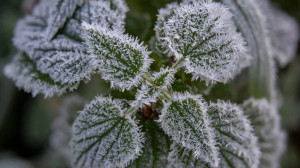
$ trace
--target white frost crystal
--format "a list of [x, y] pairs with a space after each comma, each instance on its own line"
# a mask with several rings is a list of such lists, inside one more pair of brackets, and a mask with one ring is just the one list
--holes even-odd
[[210, 126], [210, 120], [207, 114], [207, 105], [201, 97], [202, 96], [195, 96], [185, 93], [187, 94], [177, 94], [173, 95], [171, 100], [165, 105], [159, 118], [159, 122], [164, 131], [177, 143], [188, 149], [193, 150], [194, 157], [198, 158], [209, 164], [213, 166], [218, 166], [219, 162], [219, 158], [218, 157], [219, 153], [216, 147], [215, 136], [213, 131]]
[[[225, 83], [239, 73], [242, 68], [249, 63], [249, 57], [246, 53], [245, 43], [241, 35], [237, 31], [235, 26], [231, 18], [231, 12], [220, 3], [214, 3], [210, 1], [204, 1], [202, 2], [196, 2], [189, 4], [182, 4], [178, 7], [174, 9], [174, 13], [163, 25], [164, 33], [157, 32], [157, 34], [162, 34], [166, 37], [157, 37], [163, 40], [163, 48], [167, 48], [166, 52], [170, 56], [174, 56], [178, 60], [184, 57], [185, 59], [184, 64], [187, 72], [193, 74], [194, 79], [200, 78], [208, 83], [221, 82]], [[165, 17], [163, 10], [159, 16], [160, 17]], [[161, 31], [161, 29], [156, 28], [157, 31]], [[164, 20], [164, 18], [160, 18], [160, 20]]]
[[133, 104], [137, 106], [142, 107], [143, 104], [151, 105], [151, 103], [156, 103], [159, 98], [162, 98], [166, 96], [170, 96], [168, 92], [169, 89], [174, 80], [174, 76], [176, 72], [177, 71], [171, 68], [164, 68], [166, 69], [161, 69], [160, 72], [155, 73], [153, 74], [153, 78], [148, 77], [146, 81], [145, 79], [145, 84], [142, 85], [141, 89], [139, 89], [137, 94], [136, 95], [136, 100]]
[[54, 10], [51, 12], [53, 12], [50, 16], [49, 21], [50, 23], [48, 27], [46, 32], [47, 36], [46, 37], [49, 42], [52, 38], [53, 38], [60, 28], [62, 28], [67, 20], [67, 19], [71, 17], [75, 11], [77, 7], [81, 6], [85, 0], [49, 0], [56, 5], [54, 5]]
[[143, 132], [145, 132], [145, 142], [142, 155], [140, 156], [126, 168], [163, 168], [167, 167], [168, 161], [167, 159], [170, 148], [170, 142], [169, 138], [158, 125], [155, 121], [145, 121], [143, 128]]
[[267, 0], [262, 0], [265, 4], [264, 9], [264, 14], [267, 15], [269, 23], [270, 34], [272, 46], [273, 55], [278, 62], [281, 67], [284, 67], [293, 60], [296, 54], [298, 44], [299, 36], [299, 26], [295, 19], [271, 5], [269, 1]]
[[5, 67], [4, 72], [6, 76], [14, 81], [16, 86], [20, 88], [25, 89], [23, 90], [32, 94], [32, 96], [36, 96], [39, 93], [43, 93], [45, 98], [53, 96], [55, 94], [61, 95], [67, 91], [71, 91], [78, 87], [78, 83], [68, 84], [62, 84], [51, 79], [48, 74], [45, 74], [39, 71], [36, 67], [35, 63], [24, 53], [17, 53], [13, 61]]
[[[79, 0], [74, 1], [66, 0], [42, 0], [34, 9], [32, 14], [19, 21], [16, 27], [13, 42], [16, 47], [27, 55], [36, 70], [48, 76], [54, 83], [58, 83], [62, 85], [72, 85], [72, 90], [76, 88], [81, 80], [88, 81], [93, 73], [96, 66], [94, 61], [88, 51], [88, 47], [82, 38], [84, 31], [81, 25], [82, 22], [105, 24], [114, 29], [119, 29], [123, 32], [125, 15], [128, 9], [123, 0], [102, 0], [104, 1], [92, 0], [87, 1]], [[43, 85], [27, 86], [31, 83], [19, 82], [18, 86], [23, 88], [28, 91], [32, 91], [34, 95], [41, 93], [45, 93], [46, 88], [38, 88]], [[61, 94], [66, 88], [65, 86], [64, 89], [48, 89], [46, 97], [51, 96], [55, 93]]]
[[286, 137], [285, 132], [282, 131], [280, 127], [280, 117], [277, 110], [277, 107], [271, 104], [265, 99], [256, 99], [252, 98], [246, 101], [245, 101], [243, 105], [246, 113], [249, 117], [255, 130], [255, 133], [258, 138], [258, 143], [262, 153], [260, 160], [260, 167], [267, 168], [278, 168], [280, 164], [280, 159], [285, 149], [285, 141]]
[[85, 38], [90, 48], [90, 52], [93, 56], [95, 61], [97, 61], [97, 67], [98, 71], [102, 74], [102, 78], [111, 82], [111, 86], [114, 87], [120, 88], [121, 90], [130, 89], [133, 87], [138, 85], [142, 79], [143, 75], [148, 71], [151, 63], [152, 63], [152, 59], [148, 58], [150, 53], [145, 46], [138, 42], [138, 40], [128, 35], [123, 34], [123, 32], [119, 30], [111, 30], [105, 25], [91, 25], [84, 22], [83, 27], [85, 28], [86, 32]]
[[171, 146], [172, 151], [169, 154], [168, 161], [169, 159], [169, 168], [179, 168], [183, 167], [190, 168], [198, 167], [219, 168], [258, 168], [259, 164], [260, 151], [258, 146], [257, 139], [255, 136], [249, 120], [244, 116], [242, 109], [238, 106], [234, 104], [228, 102], [220, 101], [216, 102], [218, 103], [211, 103], [208, 109], [207, 114], [211, 120], [209, 126], [214, 134], [214, 140], [216, 144], [217, 150], [219, 153], [218, 158], [220, 158], [220, 161], [218, 165], [209, 165], [204, 159], [198, 158], [193, 157], [193, 150], [184, 147], [176, 143]]
[[143, 135], [140, 131], [140, 129], [136, 124], [132, 118], [124, 113], [125, 109], [121, 109], [122, 105], [119, 101], [109, 98], [97, 97], [81, 111], [78, 117], [73, 124], [71, 145], [74, 155], [74, 162], [77, 167], [103, 167], [107, 168], [124, 167], [131, 161], [137, 158], [141, 151], [142, 143], [144, 140]]

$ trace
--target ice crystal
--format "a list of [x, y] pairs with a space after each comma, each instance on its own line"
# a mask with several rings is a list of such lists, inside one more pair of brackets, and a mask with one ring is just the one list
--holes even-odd
[[169, 154], [168, 161], [169, 159], [169, 167], [172, 168], [186, 167], [189, 168], [197, 167], [201, 167], [236, 168], [248, 168], [246, 167], [257, 168], [259, 165], [259, 161], [260, 153], [259, 149], [257, 145], [257, 139], [254, 134], [253, 130], [248, 119], [244, 116], [242, 109], [236, 105], [231, 103], [222, 101], [218, 101], [217, 103], [211, 103], [209, 107], [207, 113], [211, 121], [209, 126], [214, 133], [214, 138], [219, 155], [216, 157], [220, 158], [220, 163], [216, 166], [208, 164], [204, 159], [198, 158], [193, 157], [193, 150], [186, 148], [181, 145], [177, 143], [173, 144], [171, 148], [172, 150]]
[[219, 153], [216, 147], [215, 136], [210, 126], [210, 120], [207, 115], [207, 105], [201, 97], [202, 96], [195, 96], [185, 93], [187, 94], [177, 94], [173, 95], [171, 100], [166, 104], [159, 119], [159, 124], [160, 122], [164, 131], [177, 143], [188, 149], [193, 150], [194, 157], [201, 159], [205, 162], [213, 166], [218, 166], [219, 162], [218, 154]]
[[110, 30], [107, 26], [93, 25], [88, 24], [84, 22], [83, 27], [85, 28], [86, 32], [85, 38], [90, 48], [90, 52], [93, 56], [97, 63], [97, 67], [98, 71], [102, 74], [102, 78], [111, 82], [111, 86], [119, 88], [122, 90], [129, 89], [139, 84], [143, 77], [143, 76], [148, 70], [152, 61], [149, 57], [150, 52], [146, 50], [148, 49], [140, 43], [138, 43], [138, 40], [128, 35], [123, 34], [121, 30]]
[[[184, 64], [187, 72], [192, 73], [195, 79], [200, 78], [208, 82], [221, 82], [226, 83], [228, 80], [233, 78], [244, 66], [244, 64], [249, 64], [244, 62], [248, 56], [246, 53], [245, 43], [241, 35], [237, 31], [235, 26], [231, 18], [231, 13], [222, 4], [209, 1], [205, 1], [201, 2], [196, 2], [189, 4], [182, 4], [178, 7], [174, 9], [174, 5], [167, 7], [173, 9], [174, 14], [164, 23], [162, 29], [156, 29], [159, 36], [166, 36], [164, 37], [157, 37], [163, 40], [163, 46], [168, 49], [165, 52], [171, 56], [174, 55], [178, 61], [182, 57], [186, 58]], [[161, 10], [159, 17], [163, 17], [158, 20], [164, 20], [167, 15], [172, 13], [167, 13]], [[163, 28], [164, 32], [160, 33]], [[157, 24], [162, 24], [161, 21]], [[158, 28], [161, 25], [157, 25]]]
[[285, 149], [285, 137], [286, 137], [285, 133], [281, 130], [280, 125], [280, 117], [277, 110], [276, 106], [271, 104], [265, 99], [256, 99], [252, 98], [246, 101], [245, 101], [243, 105], [246, 113], [249, 117], [255, 130], [255, 133], [259, 140], [258, 144], [262, 152], [260, 160], [260, 167], [269, 168], [275, 168], [279, 167], [280, 163], [279, 163], [281, 155], [282, 155]]
[[153, 74], [153, 79], [148, 77], [148, 80], [144, 81], [147, 83], [143, 85], [142, 85], [141, 89], [139, 89], [137, 94], [136, 97], [136, 105], [140, 107], [144, 104], [150, 105], [152, 103], [156, 103], [159, 98], [170, 95], [168, 94], [168, 90], [169, 90], [171, 84], [173, 83], [174, 77], [176, 71], [173, 69], [165, 68], [167, 69], [161, 69], [160, 72], [156, 73]]
[[143, 132], [145, 132], [145, 144], [144, 146], [142, 155], [139, 157], [131, 164], [127, 167], [125, 168], [149, 168], [151, 167], [156, 168], [160, 168], [167, 167], [168, 161], [167, 159], [170, 147], [170, 141], [168, 137], [158, 125], [153, 121], [146, 121], [143, 128]]
[[14, 60], [9, 64], [5, 66], [4, 72], [6, 76], [12, 79], [17, 87], [24, 89], [24, 91], [28, 92], [32, 94], [32, 96], [36, 96], [39, 93], [43, 93], [45, 98], [46, 97], [50, 97], [54, 95], [52, 94], [56, 94], [60, 95], [66, 92], [67, 91], [71, 91], [78, 87], [78, 83], [68, 84], [62, 84], [51, 79], [48, 74], [43, 73], [37, 69], [35, 64], [25, 53], [21, 53], [21, 52], [16, 54]]
[[[74, 85], [76, 82], [76, 87], [81, 80], [88, 81], [96, 68], [95, 62], [88, 52], [88, 47], [83, 41], [83, 29], [80, 23], [85, 22], [103, 24], [109, 25], [111, 28], [123, 30], [125, 15], [127, 8], [123, 0], [108, 0], [100, 1], [96, 0], [84, 1], [79, 0], [75, 1], [64, 0], [56, 1], [57, 5], [51, 4], [55, 1], [50, 1], [43, 0], [33, 10], [32, 14], [19, 21], [16, 27], [13, 42], [18, 49], [25, 52], [36, 68], [37, 70], [46, 75], [55, 82], [65, 85]], [[38, 93], [45, 93], [46, 88], [38, 88], [42, 85], [34, 86], [27, 86], [24, 82], [18, 86], [26, 89], [31, 88], [30, 91], [33, 91], [35, 96]], [[53, 93], [47, 93], [46, 97], [55, 94]], [[61, 94], [61, 91], [54, 91], [57, 93]], [[49, 92], [54, 90], [49, 89]], [[63, 7], [68, 6], [68, 8]]]
[[121, 102], [110, 98], [96, 97], [92, 102], [85, 107], [83, 111], [80, 112], [79, 116], [75, 121], [73, 125], [71, 145], [74, 153], [74, 162], [77, 167], [103, 167], [107, 168], [116, 167], [125, 167], [128, 163], [136, 158], [141, 153], [142, 143], [144, 139], [140, 129], [132, 118], [124, 113], [125, 109], [121, 109]]

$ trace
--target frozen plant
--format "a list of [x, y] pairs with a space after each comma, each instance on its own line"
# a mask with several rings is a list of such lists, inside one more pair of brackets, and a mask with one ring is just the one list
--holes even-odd
[[[184, 0], [180, 3], [174, 2], [159, 10], [154, 28], [155, 35], [150, 42], [153, 53], [137, 38], [125, 33], [125, 19], [128, 8], [123, 0], [42, 0], [30, 14], [17, 23], [13, 43], [19, 50], [12, 62], [5, 67], [5, 74], [14, 81], [16, 85], [35, 96], [40, 93], [47, 97], [58, 95], [77, 89], [81, 81], [89, 82], [92, 75], [99, 75], [110, 84], [112, 90], [128, 91], [135, 94], [135, 99], [126, 98], [122, 99], [111, 96], [97, 96], [80, 111], [77, 116], [71, 110], [82, 106], [84, 101], [79, 98], [72, 98], [62, 111], [64, 115], [55, 121], [53, 129], [58, 131], [52, 137], [53, 146], [62, 149], [66, 158], [71, 158], [74, 167], [103, 167], [107, 168], [122, 167], [135, 168], [160, 167], [179, 168], [183, 167], [240, 168], [277, 167], [279, 159], [284, 150], [285, 135], [280, 126], [280, 118], [278, 114], [278, 103], [275, 72], [275, 59], [284, 67], [292, 58], [298, 38], [297, 32], [292, 35], [286, 31], [297, 31], [297, 26], [293, 19], [274, 8], [267, 0]], [[226, 84], [237, 76], [246, 67], [249, 71], [249, 84], [250, 92], [249, 99], [241, 105], [227, 100], [215, 100], [209, 98], [209, 89], [194, 89], [199, 87], [197, 81], [203, 81], [210, 88], [219, 83]], [[170, 59], [170, 65], [161, 67], [159, 72], [152, 71], [150, 66], [155, 63], [152, 55]], [[175, 87], [178, 82], [189, 88], [183, 91]], [[286, 27], [277, 25], [276, 19], [286, 21]], [[63, 145], [70, 141], [70, 149]], [[278, 149], [270, 150], [275, 143]], [[275, 13], [279, 17], [269, 17]], [[284, 38], [284, 43], [280, 43], [280, 38]], [[176, 76], [181, 73], [184, 77]]]

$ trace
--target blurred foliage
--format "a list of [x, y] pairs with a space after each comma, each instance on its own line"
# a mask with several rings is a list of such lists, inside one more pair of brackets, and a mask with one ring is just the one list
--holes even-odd
[[[51, 126], [53, 119], [57, 116], [61, 102], [66, 95], [61, 97], [54, 97], [46, 100], [40, 96], [33, 98], [28, 94], [16, 89], [11, 81], [7, 80], [3, 75], [3, 66], [11, 59], [11, 55], [15, 53], [15, 49], [12, 45], [12, 37], [15, 24], [18, 19], [21, 18], [28, 9], [30, 5], [22, 5], [22, 0], [2, 0], [0, 3], [0, 22], [1, 26], [0, 33], [0, 125], [0, 154], [8, 151], [21, 158], [29, 161], [36, 167], [53, 168], [51, 167], [61, 168], [68, 167], [66, 161], [62, 160], [59, 154], [51, 149], [49, 145], [49, 137], [51, 133]], [[283, 103], [281, 111], [283, 127], [287, 131], [288, 137], [288, 143], [287, 150], [282, 160], [282, 167], [287, 168], [296, 168], [300, 166], [300, 52], [298, 52], [297, 58], [289, 65], [286, 68], [278, 70], [278, 88], [280, 89]], [[174, 84], [174, 90], [181, 91], [202, 92], [205, 99], [214, 100], [220, 98], [240, 103], [248, 97], [247, 86], [247, 73], [244, 72], [228, 84], [218, 84], [213, 87], [206, 86], [204, 82], [198, 81], [194, 84], [190, 82], [191, 76], [180, 72], [176, 74], [176, 80]], [[126, 32], [137, 37], [152, 47], [148, 42], [154, 35], [153, 29], [155, 22], [158, 9], [174, 0], [126, 0], [130, 10], [127, 15], [126, 22]], [[88, 101], [97, 95], [111, 95], [118, 98], [134, 99], [134, 93], [137, 91], [129, 92], [122, 92], [115, 90], [111, 90], [108, 83], [100, 79], [100, 76], [93, 76], [91, 82], [87, 84], [82, 83], [77, 93], [84, 97]], [[272, 0], [275, 5], [295, 18], [300, 24], [300, 0]], [[168, 58], [163, 55], [159, 55], [154, 52], [150, 55], [157, 63], [150, 68], [154, 71], [158, 71], [161, 66], [168, 66]], [[27, 3], [37, 1], [35, 0], [23, 0]], [[207, 90], [211, 93], [206, 95]]]

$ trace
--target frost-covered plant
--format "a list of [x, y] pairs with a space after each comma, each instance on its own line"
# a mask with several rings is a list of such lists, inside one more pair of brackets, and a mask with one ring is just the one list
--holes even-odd
[[[274, 9], [267, 0], [225, 0], [221, 1], [203, 0], [184, 0], [180, 3], [171, 3], [159, 10], [155, 27], [155, 35], [150, 42], [154, 53], [162, 57], [170, 57], [170, 67], [161, 67], [159, 72], [150, 71], [151, 64], [155, 63], [147, 46], [134, 37], [125, 33], [125, 18], [128, 8], [123, 0], [43, 0], [34, 9], [32, 13], [17, 23], [13, 43], [19, 50], [12, 62], [5, 67], [5, 74], [14, 81], [16, 85], [35, 96], [41, 92], [47, 98], [77, 89], [81, 81], [88, 82], [92, 75], [99, 75], [110, 83], [111, 89], [135, 92], [135, 99], [118, 99], [112, 96], [97, 96], [76, 115], [71, 110], [83, 105], [84, 101], [77, 97], [66, 102], [61, 117], [54, 123], [54, 130], [58, 130], [52, 137], [53, 146], [63, 151], [64, 155], [72, 160], [75, 167], [178, 167], [232, 167], [241, 168], [276, 167], [284, 148], [285, 135], [280, 126], [275, 84], [275, 57], [283, 67], [289, 62], [294, 54], [298, 34], [289, 34], [286, 30], [296, 30], [297, 26], [291, 18]], [[183, 79], [176, 76], [182, 69], [187, 74], [191, 74], [191, 87], [195, 86], [197, 81], [201, 80], [211, 87], [218, 83], [227, 83], [234, 78], [246, 67], [249, 67], [249, 83], [252, 98], [244, 102], [243, 106], [224, 100], [213, 101], [197, 92], [187, 90], [180, 92], [174, 87], [174, 83]], [[284, 20], [285, 26], [278, 26], [278, 20]], [[71, 150], [64, 146], [70, 140]], [[275, 14], [279, 16], [275, 18], [268, 17]], [[274, 144], [279, 148], [272, 148]], [[283, 37], [285, 41], [278, 40]]]

